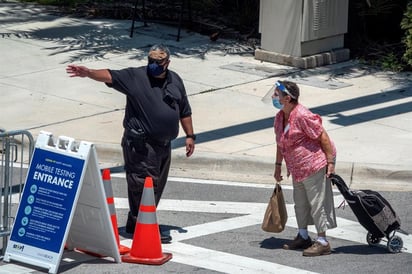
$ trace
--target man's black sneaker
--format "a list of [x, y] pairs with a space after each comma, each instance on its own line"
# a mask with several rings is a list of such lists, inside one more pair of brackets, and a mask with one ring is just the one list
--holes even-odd
[[164, 244], [170, 243], [172, 241], [172, 237], [169, 235], [164, 234], [160, 233], [161, 237], [161, 243]]

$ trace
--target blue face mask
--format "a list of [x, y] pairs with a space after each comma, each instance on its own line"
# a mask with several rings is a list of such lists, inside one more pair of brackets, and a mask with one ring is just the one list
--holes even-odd
[[280, 103], [279, 98], [280, 97], [275, 97], [273, 98], [272, 99], [272, 103], [274, 107], [278, 109], [282, 109], [283, 107], [284, 106]]
[[151, 63], [150, 62], [147, 66], [147, 70], [148, 74], [154, 77], [161, 75], [164, 71], [165, 71], [163, 66], [160, 65], [155, 62]]

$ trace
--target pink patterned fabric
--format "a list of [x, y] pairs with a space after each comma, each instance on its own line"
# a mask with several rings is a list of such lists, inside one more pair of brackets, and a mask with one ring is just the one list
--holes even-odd
[[[285, 124], [284, 130], [284, 113], [282, 110], [278, 112], [275, 118], [274, 127], [277, 145], [278, 145], [286, 163], [287, 167], [291, 174], [294, 182], [301, 182], [324, 167], [327, 163], [326, 156], [321, 147], [319, 137], [323, 131], [322, 120], [320, 116], [311, 112], [307, 108], [299, 103], [292, 111], [288, 120]], [[336, 148], [331, 140], [332, 144], [334, 157], [336, 157]]]

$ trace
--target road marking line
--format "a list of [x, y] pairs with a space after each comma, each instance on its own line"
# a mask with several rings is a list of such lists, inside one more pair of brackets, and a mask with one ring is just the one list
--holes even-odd
[[279, 264], [237, 255], [234, 254], [198, 247], [178, 242], [165, 246], [165, 251], [173, 253], [172, 261], [213, 270], [225, 273], [232, 273], [236, 274], [241, 273], [282, 273], [286, 274], [295, 273], [315, 273], [305, 270], [291, 267]]
[[0, 273], [5, 274], [23, 274], [34, 273], [36, 270], [28, 268], [14, 264], [6, 264], [1, 266], [0, 267]]
[[171, 236], [178, 241], [181, 241], [193, 238], [196, 238], [217, 233], [228, 231], [250, 226], [261, 224], [263, 218], [259, 215], [260, 216], [249, 214], [251, 215], [246, 215], [232, 218], [224, 219], [217, 221], [205, 223], [183, 228], [183, 230], [176, 231], [174, 230], [171, 231]]
[[221, 213], [244, 214], [252, 214], [256, 212], [264, 212], [267, 205], [262, 203], [237, 202], [225, 201], [205, 201], [183, 200], [179, 200], [165, 199], [160, 201], [158, 208], [160, 210], [178, 211], [193, 212]]
[[[199, 184], [222, 185], [229, 186], [242, 187], [261, 188], [270, 189], [274, 189], [274, 182], [273, 184], [269, 184], [247, 183], [243, 182], [227, 181], [216, 180], [196, 179], [187, 178], [175, 177], [169, 177], [167, 181], [178, 182], [190, 183]], [[285, 189], [289, 190], [293, 190], [293, 186], [289, 184], [281, 184], [282, 188]], [[341, 194], [340, 193], [338, 189], [334, 187], [333, 192]]]
[[[282, 274], [299, 273], [317, 273], [306, 270], [266, 261], [219, 251], [195, 246], [179, 242], [175, 240], [172, 243], [162, 246], [163, 251], [172, 253], [173, 257], [171, 261], [179, 263], [226, 273], [274, 273], [274, 269], [278, 273]], [[126, 239], [119, 242], [123, 245], [130, 247], [132, 246], [132, 239]]]
[[[198, 179], [179, 177], [168, 177], [168, 181], [175, 182], [180, 182], [198, 184], [220, 185], [233, 186], [260, 188], [265, 188], [272, 189], [274, 188], [274, 184], [262, 184], [252, 183], [238, 182], [232, 181], [216, 180]], [[112, 177], [121, 178], [126, 178], [125, 173], [114, 173], [110, 176]], [[282, 187], [290, 188], [291, 190], [292, 186], [288, 185], [282, 185]]]

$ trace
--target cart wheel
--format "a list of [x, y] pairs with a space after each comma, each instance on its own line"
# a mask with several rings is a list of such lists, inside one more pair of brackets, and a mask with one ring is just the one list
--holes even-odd
[[367, 240], [366, 238], [368, 244], [371, 246], [374, 246], [379, 244], [381, 240], [381, 238], [373, 236], [369, 231], [367, 234]]
[[388, 247], [389, 252], [394, 253], [399, 253], [401, 250], [403, 246], [403, 242], [402, 238], [396, 235], [395, 235], [391, 237], [390, 237], [387, 244], [387, 249]]

